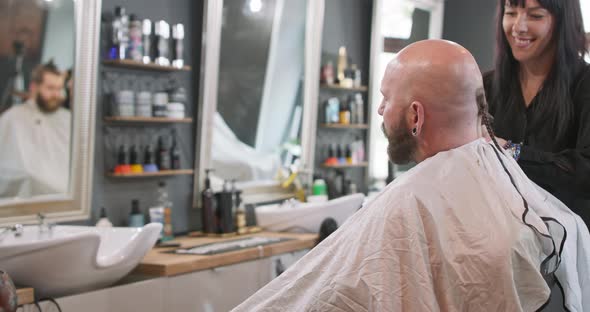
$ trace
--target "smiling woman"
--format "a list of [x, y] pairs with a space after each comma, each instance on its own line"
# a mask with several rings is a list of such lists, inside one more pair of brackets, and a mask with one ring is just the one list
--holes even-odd
[[583, 60], [587, 52], [586, 37], [579, 0], [499, 0], [496, 30], [496, 57], [495, 70], [484, 74], [484, 81], [491, 114], [495, 117], [493, 127], [500, 143], [513, 154], [528, 177], [558, 198], [590, 224], [590, 127], [590, 108], [587, 104], [590, 99], [590, 66]]

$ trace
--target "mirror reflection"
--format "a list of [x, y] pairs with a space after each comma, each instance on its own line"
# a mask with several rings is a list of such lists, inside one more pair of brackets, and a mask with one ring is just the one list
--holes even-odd
[[220, 51], [217, 111], [215, 115], [212, 145], [212, 164], [216, 176], [225, 179], [235, 179], [239, 181], [270, 180], [276, 177], [278, 169], [296, 163], [301, 155], [300, 138], [303, 104], [304, 60], [306, 9], [306, 0], [233, 0], [224, 1]]
[[3, 34], [0, 38], [0, 106], [0, 200], [15, 198], [28, 198], [40, 195], [68, 193], [70, 170], [72, 108], [72, 97], [74, 53], [74, 0], [64, 0], [43, 1], [37, 0], [0, 0], [0, 30]]

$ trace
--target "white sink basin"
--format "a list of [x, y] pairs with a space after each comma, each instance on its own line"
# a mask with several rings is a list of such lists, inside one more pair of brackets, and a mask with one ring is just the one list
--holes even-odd
[[334, 218], [339, 227], [343, 224], [347, 218], [354, 214], [361, 206], [365, 197], [363, 193], [357, 193], [321, 203], [303, 203], [297, 202], [291, 203], [260, 206], [255, 208], [255, 212], [257, 220], [259, 226], [270, 231], [283, 231], [306, 232], [317, 233], [323, 220], [329, 217]]
[[111, 285], [129, 273], [153, 246], [158, 238], [162, 225], [157, 223], [152, 223], [140, 228], [103, 228], [80, 226], [55, 226], [49, 230], [41, 231], [39, 226], [25, 226], [22, 235], [7, 234], [0, 242], [0, 268], [8, 273], [17, 285], [22, 285], [34, 287], [37, 297], [57, 297], [95, 289]]

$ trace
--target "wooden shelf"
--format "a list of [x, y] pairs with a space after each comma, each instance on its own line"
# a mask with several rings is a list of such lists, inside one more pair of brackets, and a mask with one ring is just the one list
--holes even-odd
[[119, 178], [130, 178], [153, 177], [171, 176], [182, 175], [191, 175], [195, 172], [191, 169], [182, 169], [180, 170], [164, 170], [156, 172], [144, 173], [136, 173], [122, 174], [108, 173], [109, 178], [110, 177]]
[[180, 68], [172, 66], [166, 66], [158, 65], [154, 63], [149, 63], [147, 64], [131, 60], [103, 60], [103, 64], [107, 66], [120, 67], [148, 70], [163, 71], [169, 72], [176, 71], [190, 71], [192, 67], [188, 66], [184, 66]]
[[105, 121], [111, 123], [192, 123], [192, 118], [185, 118], [179, 119], [163, 117], [105, 117]]
[[320, 88], [334, 90], [349, 91], [353, 91], [364, 92], [368, 91], [368, 87], [367, 86], [353, 87], [344, 87], [339, 85], [333, 84], [335, 85], [320, 84]]
[[338, 129], [368, 129], [370, 125], [366, 124], [334, 124], [336, 123], [330, 124], [326, 124], [324, 123], [320, 125], [321, 128]]
[[324, 168], [332, 168], [336, 169], [349, 168], [357, 168], [368, 167], [368, 163], [366, 162], [361, 162], [363, 163], [352, 164], [348, 164], [330, 165], [322, 164], [321, 167]]
[[35, 302], [34, 295], [34, 289], [32, 288], [18, 288], [17, 291], [17, 303], [19, 306], [27, 304], [31, 304]]

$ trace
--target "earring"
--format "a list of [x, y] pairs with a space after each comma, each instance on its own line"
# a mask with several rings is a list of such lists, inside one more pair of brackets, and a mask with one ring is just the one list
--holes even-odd
[[418, 128], [414, 127], [411, 132], [413, 136], [416, 136], [417, 134], [417, 129]]

